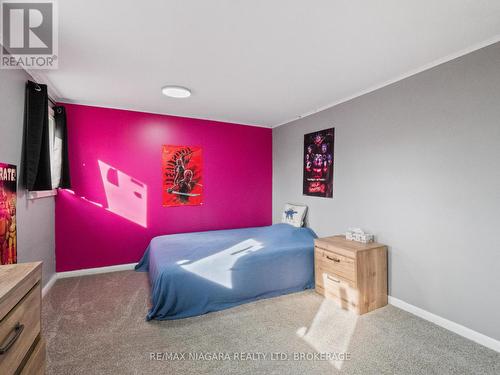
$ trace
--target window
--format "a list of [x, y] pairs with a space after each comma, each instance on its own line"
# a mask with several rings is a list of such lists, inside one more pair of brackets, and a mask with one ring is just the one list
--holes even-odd
[[61, 179], [62, 157], [62, 136], [60, 130], [56, 128], [56, 125], [54, 115], [53, 108], [49, 107], [49, 137], [50, 157], [51, 171], [52, 185], [52, 189], [57, 189], [60, 185]]
[[34, 199], [57, 195], [57, 189], [60, 185], [61, 180], [62, 162], [62, 153], [63, 143], [61, 130], [57, 129], [54, 114], [53, 107], [49, 106], [48, 114], [49, 114], [48, 124], [49, 132], [50, 165], [51, 173], [51, 182], [52, 190], [42, 191], [33, 191], [29, 193], [29, 198]]

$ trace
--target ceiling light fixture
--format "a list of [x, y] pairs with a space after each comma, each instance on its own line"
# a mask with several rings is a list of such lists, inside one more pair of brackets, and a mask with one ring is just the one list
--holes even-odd
[[162, 94], [169, 97], [176, 98], [186, 98], [191, 96], [191, 91], [188, 89], [184, 87], [178, 86], [166, 86], [162, 88]]

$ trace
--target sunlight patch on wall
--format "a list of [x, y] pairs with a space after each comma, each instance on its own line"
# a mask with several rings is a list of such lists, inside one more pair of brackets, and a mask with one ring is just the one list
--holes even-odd
[[100, 160], [98, 160], [102, 180], [107, 201], [107, 210], [141, 226], [147, 229], [147, 185], [123, 172]]

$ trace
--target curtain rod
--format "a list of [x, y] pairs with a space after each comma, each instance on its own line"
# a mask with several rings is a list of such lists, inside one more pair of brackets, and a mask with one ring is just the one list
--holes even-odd
[[[52, 98], [50, 96], [47, 91], [47, 97], [50, 102], [54, 105], [56, 105], [57, 104], [55, 100]], [[41, 89], [38, 82], [33, 78], [33, 76], [30, 77], [34, 80], [33, 81], [36, 85], [37, 86], [36, 91], [40, 91]]]
[[[23, 69], [25, 72], [37, 86], [39, 85], [38, 80], [34, 75], [34, 72], [31, 71], [25, 67], [23, 67]], [[54, 99], [49, 95], [48, 84], [46, 84], [47, 86], [47, 93], [48, 99], [54, 106], [58, 104], [57, 103], [55, 99]], [[2, 46], [1, 42], [0, 45], [1, 46]], [[36, 74], [37, 76], [39, 75], [37, 74]]]

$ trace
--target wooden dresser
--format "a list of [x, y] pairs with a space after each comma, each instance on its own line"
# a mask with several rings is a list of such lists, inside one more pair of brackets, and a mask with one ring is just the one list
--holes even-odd
[[363, 314], [386, 305], [387, 301], [387, 246], [376, 243], [364, 244], [357, 242], [346, 240], [344, 236], [332, 236], [315, 240], [315, 277], [316, 291], [320, 294], [335, 301], [341, 307], [359, 314]]
[[45, 344], [41, 336], [41, 262], [0, 266], [0, 374], [5, 375], [17, 374], [28, 375], [45, 374]]

